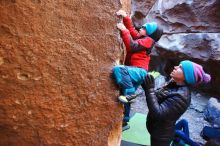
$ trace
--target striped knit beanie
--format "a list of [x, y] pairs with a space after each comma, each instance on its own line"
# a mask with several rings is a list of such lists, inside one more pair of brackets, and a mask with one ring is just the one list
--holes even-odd
[[210, 82], [211, 78], [211, 76], [209, 74], [205, 73], [202, 66], [191, 61], [187, 60], [181, 62], [179, 63], [183, 66], [182, 67], [184, 73], [185, 81], [189, 84], [194, 85], [202, 83], [206, 83]]

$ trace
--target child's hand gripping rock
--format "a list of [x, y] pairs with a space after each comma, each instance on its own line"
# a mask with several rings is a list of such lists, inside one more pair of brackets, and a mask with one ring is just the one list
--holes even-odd
[[124, 17], [128, 16], [127, 15], [127, 13], [123, 10], [118, 10], [120, 11], [116, 12], [116, 15]]
[[125, 25], [122, 23], [117, 23], [117, 28], [122, 31], [126, 29]]

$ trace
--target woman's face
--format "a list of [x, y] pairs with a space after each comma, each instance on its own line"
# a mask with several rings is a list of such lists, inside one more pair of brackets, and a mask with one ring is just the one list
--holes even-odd
[[179, 83], [183, 83], [184, 81], [185, 80], [183, 71], [181, 65], [177, 66], [176, 65], [170, 75], [174, 80], [175, 82]]
[[146, 30], [143, 28], [142, 27], [139, 31], [139, 34], [142, 36], [146, 36], [147, 34], [146, 35]]

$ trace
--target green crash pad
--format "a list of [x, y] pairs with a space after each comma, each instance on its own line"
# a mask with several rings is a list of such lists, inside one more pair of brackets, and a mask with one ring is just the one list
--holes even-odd
[[155, 79], [160, 76], [160, 73], [155, 71], [152, 71], [148, 73], [154, 77], [154, 79]]
[[146, 115], [139, 113], [135, 113], [135, 115], [131, 118], [129, 122], [130, 128], [130, 129], [123, 131], [122, 136], [122, 140], [129, 142], [130, 142], [141, 145], [150, 145], [150, 135], [147, 130], [146, 127]]

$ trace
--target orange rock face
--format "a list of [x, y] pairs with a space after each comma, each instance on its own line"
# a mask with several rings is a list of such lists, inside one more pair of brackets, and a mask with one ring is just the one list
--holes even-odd
[[115, 12], [121, 8], [120, 2], [113, 0], [47, 0], [1, 0], [0, 5], [0, 107], [0, 145], [3, 146], [66, 146], [101, 146], [110, 145], [114, 146], [119, 145], [121, 134], [122, 108], [116, 100], [118, 93], [111, 75], [111, 70], [115, 61], [120, 55], [119, 44], [117, 40], [118, 31], [116, 29], [115, 25], [117, 21]]

